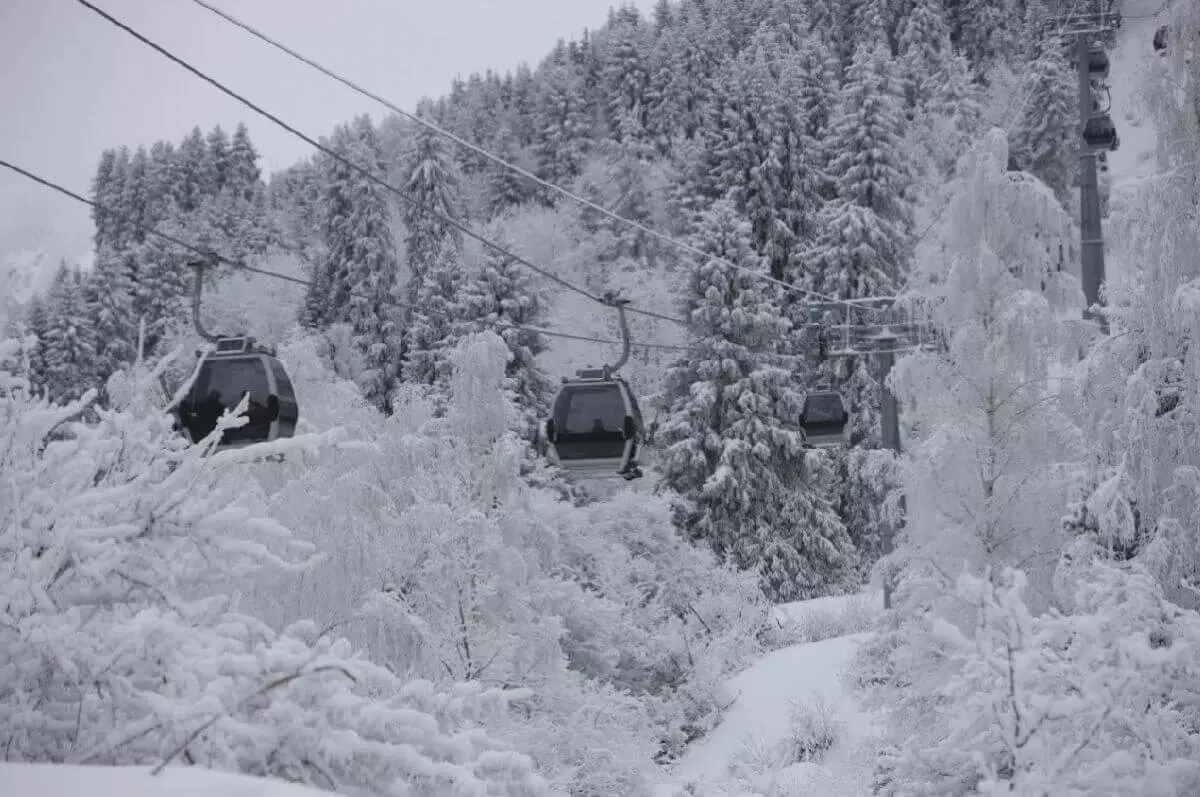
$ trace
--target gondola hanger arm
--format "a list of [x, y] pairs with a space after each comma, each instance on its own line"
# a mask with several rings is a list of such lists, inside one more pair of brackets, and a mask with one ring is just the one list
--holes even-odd
[[213, 266], [215, 258], [211, 257], [190, 258], [186, 264], [195, 270], [192, 301], [192, 318], [193, 324], [199, 336], [209, 342], [217, 342], [222, 336], [211, 333], [205, 328], [201, 319], [201, 302], [203, 290], [203, 283], [206, 269]]
[[618, 372], [628, 361], [631, 350], [631, 338], [626, 315], [626, 306], [631, 300], [619, 297], [617, 293], [612, 290], [603, 294], [603, 300], [605, 304], [617, 310], [622, 343], [622, 352], [620, 357], [614, 365], [605, 365], [604, 369], [606, 378], [610, 378]]

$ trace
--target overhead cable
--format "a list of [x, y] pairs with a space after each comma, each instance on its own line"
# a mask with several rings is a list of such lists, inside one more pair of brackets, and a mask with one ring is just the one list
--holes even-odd
[[[375, 184], [483, 245], [567, 289], [604, 306], [610, 306], [606, 300], [540, 267], [473, 230], [467, 225], [420, 202], [376, 175], [369, 169], [349, 159], [233, 90], [214, 78], [86, 0], [75, 0], [81, 5], [233, 99]], [[630, 312], [686, 326], [685, 320], [643, 309], [629, 303], [626, 309]]]
[[628, 218], [538, 176], [532, 172], [456, 135], [424, 117], [405, 110], [394, 103], [291, 48], [265, 33], [205, 0], [191, 0], [198, 5], [257, 38], [358, 93], [382, 105], [397, 114], [527, 179], [544, 188], [582, 205], [615, 221], [633, 228], [663, 243], [683, 250], [708, 262], [713, 262], [779, 286], [787, 291], [799, 293], [827, 303], [843, 304], [860, 309], [877, 310], [852, 299], [841, 299], [796, 286], [704, 251], [686, 242], [657, 231], [638, 221]]
[[[142, 232], [180, 247], [198, 256], [231, 266], [236, 271], [244, 271], [308, 287], [313, 286], [311, 281], [247, 264], [244, 260], [228, 257], [188, 242], [174, 235], [166, 233], [102, 203], [92, 200], [10, 162], [0, 159], [0, 166], [79, 202], [125, 222]], [[497, 320], [484, 322], [496, 327], [516, 329], [562, 338], [602, 344], [621, 345], [621, 341], [583, 336], [540, 327]], [[632, 345], [646, 348], [683, 351], [688, 350], [687, 346], [656, 343], [643, 343], [633, 342]], [[412, 310], [424, 309], [388, 298], [378, 301], [383, 305]], [[351, 292], [350, 297], [374, 301], [373, 297]]]

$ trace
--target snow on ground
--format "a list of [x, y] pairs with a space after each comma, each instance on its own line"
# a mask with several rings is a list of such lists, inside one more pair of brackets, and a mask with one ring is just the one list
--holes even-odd
[[[846, 692], [841, 675], [883, 602], [878, 593], [819, 599], [780, 606], [776, 610], [777, 620], [811, 641], [776, 650], [729, 681], [730, 692], [736, 699], [717, 728], [693, 745], [671, 774], [671, 782], [660, 786], [656, 796], [745, 797], [762, 794], [768, 797], [859, 797], [870, 793], [869, 782], [874, 757], [875, 719], [860, 709], [854, 696]], [[819, 745], [822, 739], [833, 740], [829, 749], [807, 757], [804, 750]]]
[[1110, 52], [1111, 63], [1109, 81], [1112, 104], [1110, 112], [1118, 129], [1120, 148], [1107, 155], [1115, 200], [1123, 187], [1133, 186], [1156, 172], [1155, 154], [1157, 135], [1141, 104], [1139, 97], [1148, 80], [1151, 70], [1159, 65], [1159, 57], [1153, 52], [1152, 41], [1155, 30], [1166, 21], [1166, 3], [1162, 0], [1126, 0], [1124, 7], [1125, 20], [1117, 33], [1116, 45]]
[[278, 781], [212, 771], [197, 767], [171, 767], [151, 776], [149, 767], [81, 766], [0, 762], [0, 794], [9, 797], [330, 797], [329, 793]]
[[1126, 0], [1123, 6], [1124, 21], [1118, 31], [1115, 46], [1110, 52], [1111, 66], [1108, 80], [1111, 97], [1110, 114], [1117, 128], [1121, 143], [1116, 151], [1108, 153], [1110, 191], [1110, 214], [1104, 225], [1107, 253], [1106, 280], [1114, 282], [1121, 276], [1121, 266], [1115, 234], [1117, 220], [1125, 213], [1137, 187], [1157, 172], [1157, 132], [1142, 103], [1141, 97], [1153, 71], [1161, 67], [1160, 57], [1153, 52], [1152, 41], [1155, 30], [1167, 21], [1169, 1], [1165, 0]]

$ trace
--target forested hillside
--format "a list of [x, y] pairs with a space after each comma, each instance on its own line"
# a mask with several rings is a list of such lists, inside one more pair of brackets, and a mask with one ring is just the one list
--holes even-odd
[[[378, 130], [364, 117], [333, 130], [326, 145], [386, 180], [397, 192], [322, 153], [262, 182], [246, 131], [192, 130], [183, 141], [103, 153], [92, 196], [121, 216], [96, 215], [96, 270], [84, 276], [64, 269], [27, 315], [42, 344], [33, 356], [35, 380], [54, 398], [73, 398], [132, 358], [138, 319], [145, 320], [147, 353], [183, 318], [190, 254], [140, 231], [148, 223], [233, 260], [269, 257], [312, 285], [294, 315], [309, 330], [347, 323], [358, 361], [347, 373], [385, 415], [400, 384], [445, 385], [447, 351], [467, 330], [490, 328], [496, 320], [615, 336], [615, 313], [532, 272], [445, 223], [453, 219], [594, 294], [615, 288], [660, 316], [695, 318], [697, 326], [632, 315], [633, 341], [673, 346], [714, 337], [747, 345], [734, 383], [705, 396], [693, 395], [708, 355], [699, 347], [682, 362], [671, 348], [636, 348], [629, 372], [664, 431], [663, 454], [670, 485], [703, 504], [699, 492], [721, 455], [702, 438], [762, 440], [779, 454], [770, 471], [786, 471], [798, 444], [791, 426], [799, 390], [819, 379], [845, 388], [855, 408], [854, 453], [821, 466], [828, 474], [800, 480], [800, 505], [764, 510], [758, 548], [779, 546], [780, 528], [818, 527], [783, 542], [769, 590], [780, 598], [808, 596], [853, 583], [877, 554], [884, 532], [873, 505], [886, 485], [885, 462], [864, 452], [878, 448], [878, 381], [869, 357], [816, 362], [811, 329], [799, 328], [807, 296], [842, 299], [896, 295], [903, 287], [955, 159], [990, 120], [1011, 122], [1012, 160], [1069, 197], [1072, 76], [1060, 49], [1042, 45], [1043, 4], [919, 0], [810, 3], [765, 1], [661, 3], [650, 20], [631, 8], [614, 9], [603, 26], [557, 46], [537, 67], [470, 76], [416, 111], [460, 138], [615, 213], [777, 281], [745, 280], [721, 266], [708, 276], [691, 275], [697, 256], [570, 200], [408, 120], [392, 115]], [[615, 356], [615, 348], [506, 329], [527, 437], [545, 412], [553, 378]], [[746, 402], [745, 390], [777, 406], [763, 429], [727, 413], [712, 427], [716, 406]], [[711, 309], [755, 306], [759, 329], [741, 331], [700, 319]], [[714, 542], [742, 530], [712, 528], [696, 533]], [[773, 383], [756, 376], [766, 366], [786, 368]], [[825, 563], [799, 579], [813, 555]], [[738, 555], [753, 568], [762, 552]], [[268, 331], [250, 314], [251, 332]]]
[[[48, 291], [15, 309], [0, 400], [7, 444], [0, 510], [13, 529], [0, 556], [9, 628], [24, 628], [0, 660], [19, 675], [6, 687], [18, 759], [146, 762], [168, 757], [336, 788], [431, 795], [448, 782], [497, 794], [649, 795], [655, 770], [711, 729], [731, 701], [722, 680], [760, 651], [793, 641], [768, 619], [767, 604], [854, 591], [886, 573], [896, 601], [858, 661], [855, 680], [888, 718], [877, 783], [886, 794], [962, 794], [991, 781], [1055, 790], [1077, 782], [1025, 750], [1033, 710], [1101, 765], [1087, 728], [1113, 733], [1138, 705], [1155, 705], [1165, 747], [1148, 740], [1121, 777], [1140, 784], [1157, 762], [1183, 784], [1197, 744], [1186, 646], [1197, 639], [1191, 461], [1190, 266], [1198, 121], [1165, 86], [1199, 77], [1184, 53], [1172, 51], [1152, 95], [1173, 180], [1115, 220], [1125, 259], [1158, 253], [1149, 274], [1112, 287], [1113, 337], [1094, 345], [1073, 320], [1078, 310], [1076, 75], [1049, 18], [1068, 9], [1048, 0], [662, 0], [648, 19], [628, 6], [515, 73], [469, 75], [413, 111], [478, 149], [470, 149], [403, 115], [345, 120], [311, 158], [264, 179], [247, 129], [195, 128], [181, 140], [102, 152], [94, 179], [95, 268], [60, 267]], [[161, 358], [198, 342], [190, 319], [193, 248], [216, 255], [203, 315], [210, 327], [275, 341], [301, 397], [301, 434], [254, 453], [187, 444], [170, 427], [171, 395], [191, 372], [189, 358]], [[631, 489], [596, 502], [544, 464], [537, 438], [559, 376], [616, 359], [617, 313], [594, 298], [613, 289], [632, 299], [633, 358], [626, 369], [652, 421], [653, 497]], [[904, 407], [904, 457], [883, 448], [877, 363], [869, 355], [831, 359], [809, 320], [812, 303], [895, 297], [941, 341], [937, 352], [902, 352], [892, 387]], [[855, 411], [848, 448], [808, 450], [796, 422], [804, 393], [820, 383], [841, 389]], [[1130, 663], [1115, 652], [1149, 626], [1162, 631]], [[145, 673], [119, 644], [153, 635]], [[1198, 29], [1194, 9], [1177, 14], [1176, 36]], [[247, 265], [301, 280], [300, 286], [238, 269]], [[1076, 678], [1100, 696], [1079, 709]], [[1079, 370], [1049, 378], [1091, 344]], [[217, 677], [231, 688], [195, 707]], [[164, 731], [123, 741], [126, 726]]]

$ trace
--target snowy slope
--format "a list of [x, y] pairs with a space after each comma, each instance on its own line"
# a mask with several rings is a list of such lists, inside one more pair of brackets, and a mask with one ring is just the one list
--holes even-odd
[[[1159, 66], [1159, 57], [1153, 52], [1152, 41], [1155, 30], [1167, 21], [1169, 3], [1165, 0], [1125, 0], [1123, 7], [1124, 22], [1117, 34], [1116, 46], [1110, 51], [1111, 64], [1109, 82], [1111, 94], [1111, 114], [1120, 135], [1120, 148], [1108, 155], [1110, 188], [1110, 217], [1105, 222], [1106, 250], [1115, 253], [1118, 249], [1115, 231], [1138, 185], [1157, 171], [1156, 155], [1157, 135], [1152, 122], [1142, 105], [1141, 98], [1152, 70]], [[1113, 281], [1119, 277], [1120, 257], [1109, 256], [1106, 260], [1106, 278]]]
[[277, 781], [212, 771], [197, 767], [171, 767], [156, 775], [151, 775], [149, 767], [118, 767], [9, 763], [0, 763], [0, 795], [11, 797], [316, 797], [329, 797], [329, 793]]
[[[771, 797], [810, 795], [855, 797], [868, 794], [876, 725], [870, 715], [863, 712], [842, 684], [842, 672], [866, 634], [858, 633], [788, 647], [775, 651], [729, 681], [729, 689], [736, 699], [717, 728], [693, 745], [673, 772], [669, 782], [659, 787], [658, 796], [699, 795], [703, 797], [764, 795]], [[861, 625], [863, 606], [878, 606], [879, 595], [820, 599], [778, 607], [777, 615], [817, 630], [838, 618], [850, 618], [852, 625]], [[815, 762], [797, 762], [799, 744], [827, 726], [837, 741]]]

